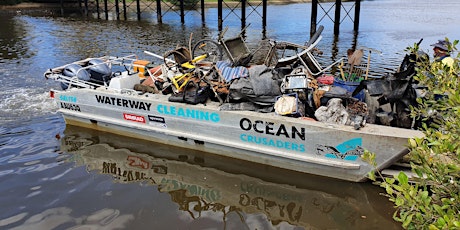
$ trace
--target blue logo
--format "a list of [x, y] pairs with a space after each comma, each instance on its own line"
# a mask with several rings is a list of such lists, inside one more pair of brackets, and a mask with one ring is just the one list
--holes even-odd
[[60, 94], [59, 99], [62, 101], [74, 103], [78, 102], [77, 101], [77, 97], [73, 96], [61, 95]]
[[334, 147], [333, 146], [317, 145], [316, 150], [318, 155], [323, 155], [328, 158], [341, 159], [346, 160], [355, 161], [359, 158], [358, 157], [364, 154], [364, 149], [362, 146], [362, 138], [354, 138], [356, 139], [351, 139], [338, 145]]

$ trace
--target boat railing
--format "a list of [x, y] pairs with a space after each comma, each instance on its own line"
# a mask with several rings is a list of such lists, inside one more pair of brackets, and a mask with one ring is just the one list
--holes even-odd
[[[59, 82], [63, 83], [69, 87], [67, 88], [75, 87], [96, 89], [102, 85], [100, 84], [77, 78], [79, 77], [81, 71], [86, 71], [90, 68], [96, 67], [100, 65], [107, 65], [112, 72], [113, 76], [117, 71], [112, 67], [117, 66], [123, 67], [128, 73], [134, 73], [135, 67], [140, 68], [146, 67], [135, 63], [136, 60], [139, 60], [135, 54], [125, 56], [121, 57], [111, 56], [105, 56], [97, 58], [89, 58], [74, 62], [61, 66], [49, 69], [44, 73], [45, 79], [52, 79]], [[76, 64], [82, 66], [75, 73], [74, 72], [75, 76], [67, 76], [63, 73], [65, 69], [72, 64]], [[99, 59], [104, 61], [96, 64], [88, 65], [89, 61], [94, 59]], [[107, 83], [105, 81], [103, 85], [107, 87]]]
[[57, 81], [68, 85], [68, 88], [76, 87], [94, 89], [101, 86], [100, 85], [95, 83], [90, 82], [78, 79], [78, 77], [69, 77], [64, 75], [60, 75], [60, 76], [54, 79]]

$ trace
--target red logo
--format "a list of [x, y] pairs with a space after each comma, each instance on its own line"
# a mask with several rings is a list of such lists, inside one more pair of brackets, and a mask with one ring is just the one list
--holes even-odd
[[142, 158], [134, 156], [128, 156], [126, 160], [130, 162], [128, 163], [130, 166], [137, 167], [144, 169], [150, 169], [149, 164], [148, 162], [143, 160]]
[[127, 120], [143, 123], [145, 123], [145, 118], [142, 116], [137, 115], [133, 114], [131, 114], [123, 113], [124, 119]]

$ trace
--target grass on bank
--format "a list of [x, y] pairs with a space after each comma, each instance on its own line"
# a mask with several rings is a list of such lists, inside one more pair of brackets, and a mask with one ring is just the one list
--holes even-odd
[[[0, 5], [14, 5], [22, 3], [60, 3], [60, 0], [0, 0]], [[209, 3], [215, 3], [219, 1], [217, 0], [204, 0], [204, 2]], [[184, 2], [198, 2], [202, 0], [200, 0], [184, 0]], [[225, 2], [238, 2], [241, 0], [225, 0]], [[77, 0], [63, 0], [64, 3], [72, 1], [77, 3]], [[126, 3], [136, 2], [137, 0], [125, 0]], [[115, 3], [116, 0], [106, 0], [111, 3]], [[138, 0], [140, 1], [151, 1], [156, 2], [156, 0]], [[105, 0], [99, 0], [99, 2], [103, 2]], [[118, 0], [118, 2], [123, 2], [123, 0]], [[276, 1], [274, 0], [267, 0], [270, 1]]]

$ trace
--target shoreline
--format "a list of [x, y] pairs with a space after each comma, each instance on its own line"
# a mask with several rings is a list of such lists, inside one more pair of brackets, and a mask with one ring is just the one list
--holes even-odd
[[[40, 3], [24, 2], [19, 4], [11, 5], [0, 5], [0, 10], [11, 10], [9, 11], [18, 10], [43, 10], [60, 9], [62, 4], [58, 3]], [[280, 5], [284, 4], [305, 3], [311, 3], [311, 0], [275, 0], [271, 1], [267, 1], [268, 5]], [[217, 7], [218, 3], [216, 2], [205, 2], [205, 6], [212, 7]], [[227, 5], [233, 5], [240, 4], [240, 2], [226, 2]], [[64, 8], [65, 8], [71, 5], [76, 4], [77, 3], [64, 3]]]

